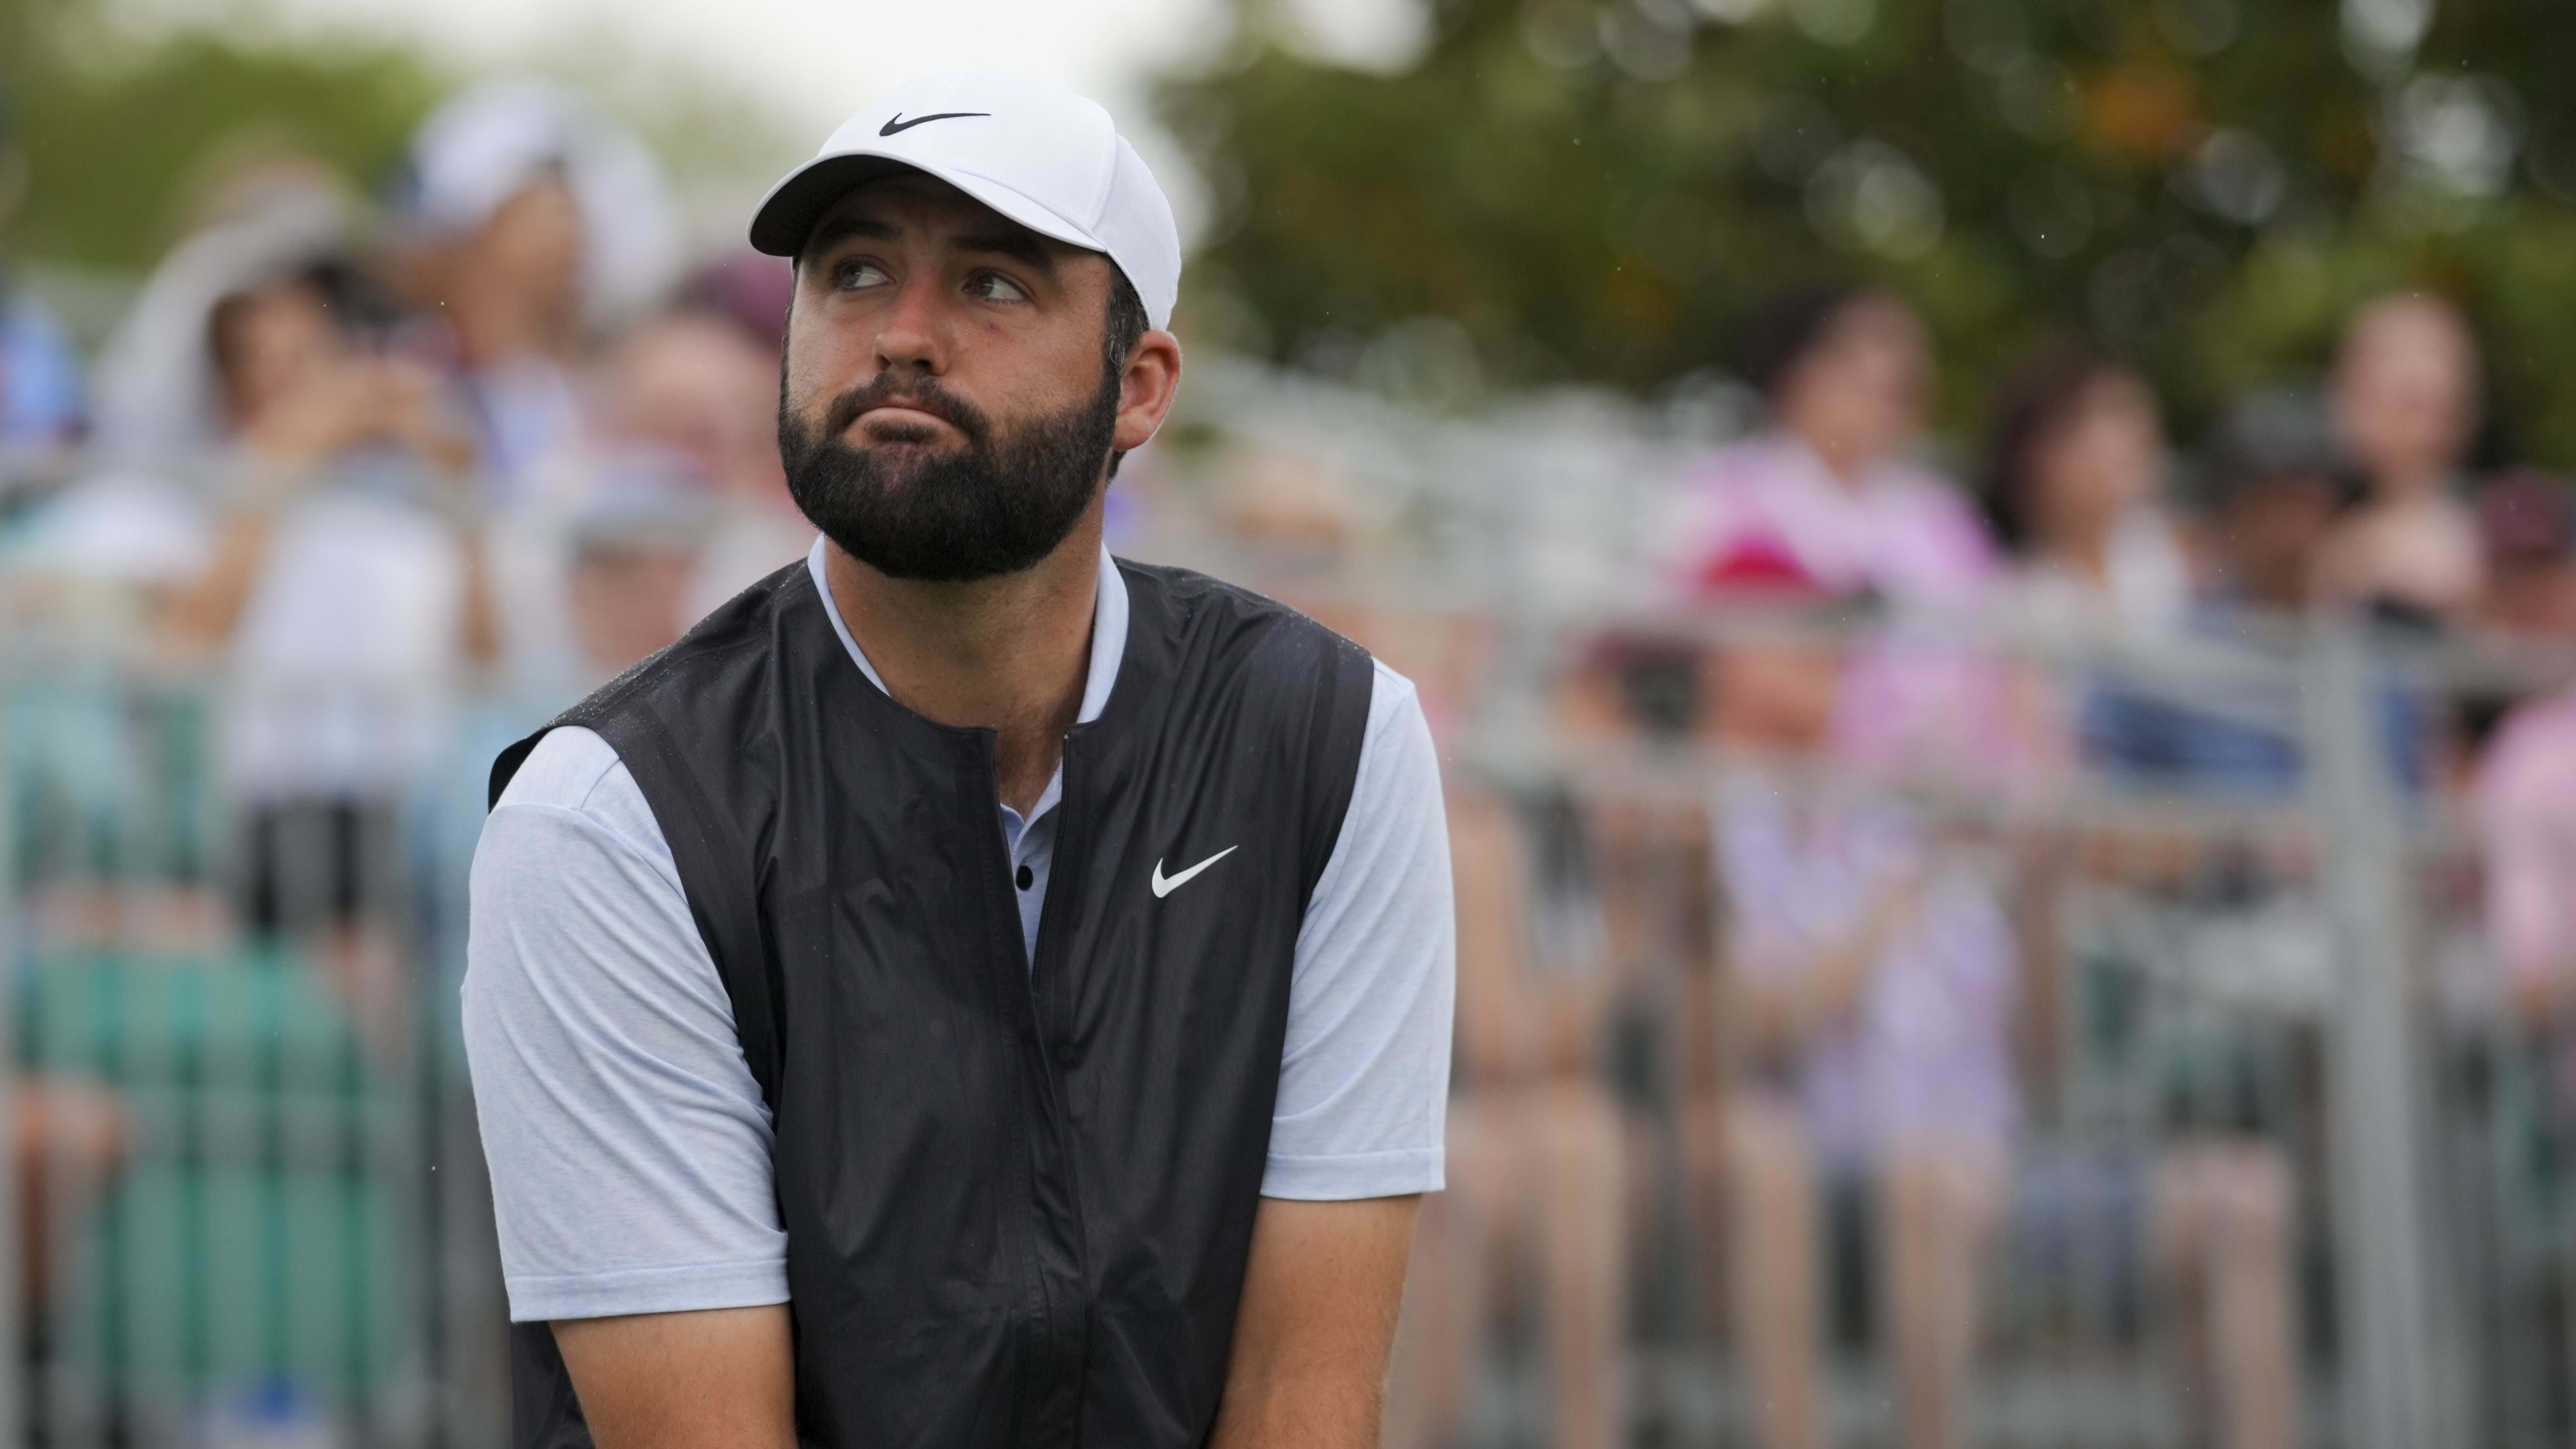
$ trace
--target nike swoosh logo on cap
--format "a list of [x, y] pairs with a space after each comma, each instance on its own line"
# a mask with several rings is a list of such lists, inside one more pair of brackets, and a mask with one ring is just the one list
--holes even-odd
[[1158, 858], [1152, 873], [1151, 887], [1156, 898], [1165, 897], [1237, 849], [1239, 846], [1230, 846], [1173, 876], [1167, 877], [1162, 873], [1162, 861]]
[[887, 137], [923, 124], [946, 119], [988, 116], [992, 113], [935, 113], [906, 120], [899, 111], [885, 123], [878, 134], [882, 137]]

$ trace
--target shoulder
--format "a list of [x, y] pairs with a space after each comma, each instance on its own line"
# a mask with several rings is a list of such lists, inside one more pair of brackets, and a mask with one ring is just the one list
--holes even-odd
[[[1430, 750], [1429, 729], [1414, 682], [1381, 660], [1371, 659], [1371, 695], [1363, 757], [1397, 748], [1425, 755], [1436, 770], [1436, 754]], [[1422, 748], [1418, 751], [1411, 750], [1417, 739]]]
[[712, 676], [755, 668], [773, 652], [782, 621], [792, 617], [799, 601], [816, 605], [811, 623], [826, 628], [806, 565], [802, 560], [774, 571], [704, 617], [679, 640], [633, 666], [562, 716], [565, 722], [583, 722], [609, 714], [620, 706], [659, 695], [698, 693]]
[[1966, 490], [1939, 474], [1915, 465], [1897, 465], [1884, 470], [1871, 484], [1892, 537], [1912, 543], [1931, 563], [1958, 576], [1950, 582], [1991, 583], [2003, 567], [1994, 540], [1978, 507]]
[[1354, 773], [1353, 786], [1326, 887], [1352, 874], [1344, 865], [1380, 859], [1392, 853], [1411, 857], [1432, 849], [1440, 861], [1436, 868], [1445, 875], [1445, 809], [1438, 751], [1412, 681], [1383, 663], [1373, 661], [1369, 709]]
[[570, 725], [550, 729], [537, 742], [493, 806], [478, 854], [504, 858], [553, 855], [570, 833], [594, 844], [637, 856], [667, 874], [677, 875], [667, 841], [651, 808], [623, 760], [603, 736], [586, 727]]
[[[767, 687], [783, 642], [802, 637], [806, 650], [840, 649], [816, 600], [803, 562], [773, 572], [708, 615], [676, 642], [641, 661], [557, 717], [545, 730], [504, 750], [493, 765], [491, 797], [496, 805], [543, 744], [573, 725], [596, 733], [612, 748], [632, 748], [641, 737], [668, 736], [678, 748], [670, 753], [688, 769], [740, 766], [755, 754], [764, 732], [758, 727], [777, 692]], [[692, 748], [696, 742], [727, 741], [725, 750]], [[809, 605], [799, 619], [799, 600]]]
[[1140, 601], [1165, 611], [1177, 622], [1193, 626], [1257, 623], [1311, 632], [1336, 639], [1342, 637], [1291, 606], [1233, 583], [1184, 567], [1144, 564], [1117, 558], [1116, 562], [1130, 591], [1131, 607]]
[[1163, 663], [1176, 670], [1189, 666], [1206, 676], [1293, 686], [1336, 680], [1348, 683], [1364, 678], [1372, 659], [1363, 647], [1290, 606], [1240, 586], [1188, 569], [1118, 561], [1130, 598], [1130, 648], [1132, 653], [1144, 635], [1158, 635], [1174, 652]]

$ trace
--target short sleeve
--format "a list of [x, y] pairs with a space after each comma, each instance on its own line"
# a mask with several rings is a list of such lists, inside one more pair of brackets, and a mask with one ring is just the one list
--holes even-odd
[[1296, 945], [1284, 1055], [1262, 1193], [1272, 1197], [1325, 1200], [1405, 1195], [1440, 1189], [1454, 1002], [1455, 927], [1446, 822], [1437, 753], [1412, 684], [1380, 663], [1351, 801], [1338, 841], [1311, 900]]
[[530, 756], [488, 819], [473, 861], [463, 1025], [514, 1322], [749, 1306], [787, 1301], [783, 1236], [774, 1200], [770, 1117], [738, 1044], [728, 996], [693, 921], [671, 854], [637, 785], [597, 734], [568, 727], [551, 732]]

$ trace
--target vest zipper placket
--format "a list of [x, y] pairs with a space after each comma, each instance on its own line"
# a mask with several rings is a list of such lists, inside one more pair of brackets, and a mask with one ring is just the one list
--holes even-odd
[[[1066, 987], [1064, 962], [1067, 958], [1065, 902], [1078, 892], [1087, 858], [1082, 822], [1077, 732], [1069, 729], [1062, 738], [1057, 825], [1046, 895], [1042, 901], [1036, 950], [1030, 958], [1027, 976], [1031, 1015], [1039, 1033], [1041, 1082], [1048, 1099], [1071, 1217], [1070, 1243], [1077, 1275], [1087, 1274], [1087, 1243], [1078, 1166], [1071, 1142], [1070, 1092], [1064, 1076], [1071, 1054], [1069, 1011], [1054, 1009], [1050, 998], [1061, 998]], [[1078, 1343], [1071, 1367], [1075, 1382], [1072, 1425], [1078, 1437], [1082, 1383], [1088, 1346], [1088, 1322], [1069, 1326]]]
[[[1021, 950], [1009, 952], [1008, 968], [1019, 977], [1028, 1012], [1029, 1045], [1037, 1061], [1019, 1076], [1017, 1086], [1023, 1112], [1021, 1120], [1031, 1214], [1021, 1220], [1020, 1237], [1039, 1323], [1043, 1330], [1053, 1324], [1059, 1314], [1033, 1209], [1041, 1193], [1035, 1134], [1048, 1128], [1046, 1120], [1055, 1116], [1057, 1091], [1048, 1076], [1044, 1019], [1028, 986], [1032, 965], [1016, 918], [1017, 905], [1011, 850], [989, 813], [998, 805], [1000, 778], [994, 740], [988, 730], [981, 744], [982, 790], [970, 793], [985, 814], [978, 832], [993, 867], [987, 879], [998, 882], [1002, 903], [1010, 907], [1007, 931], [1000, 934]], [[1046, 1388], [1043, 1377], [1032, 1386], [1024, 1371], [1011, 1409], [1011, 1443], [1030, 1443], [1026, 1425], [1032, 1387], [1041, 1399]], [[1042, 1336], [1039, 1362], [1043, 1370], [1044, 1352], [1051, 1335]]]

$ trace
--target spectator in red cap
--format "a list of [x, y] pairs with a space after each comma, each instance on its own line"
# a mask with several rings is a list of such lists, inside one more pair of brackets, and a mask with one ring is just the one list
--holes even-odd
[[1854, 787], [1829, 754], [1846, 670], [1837, 631], [1851, 620], [1826, 584], [1798, 568], [1780, 541], [1752, 535], [1701, 574], [1708, 598], [1770, 614], [1716, 650], [1709, 671], [1708, 732], [1730, 763], [1709, 812], [1724, 945], [1722, 1023], [1732, 1061], [1723, 1114], [1734, 1341], [1750, 1375], [1760, 1443], [1778, 1449], [1822, 1443], [1823, 1236], [1831, 1203], [1848, 1198], [1874, 1207], [1877, 1314], [1892, 1357], [1905, 1443], [1926, 1448], [1960, 1443], [1960, 1414], [1979, 1330], [1978, 1265], [1997, 1221], [2017, 1109], [2006, 1036], [2019, 991], [2013, 931], [1981, 855], [1940, 834], [1902, 801]]

